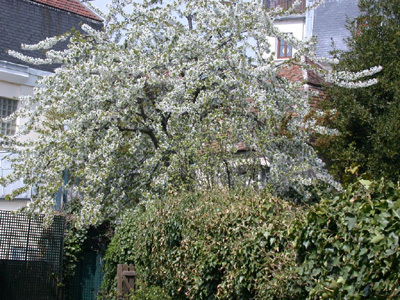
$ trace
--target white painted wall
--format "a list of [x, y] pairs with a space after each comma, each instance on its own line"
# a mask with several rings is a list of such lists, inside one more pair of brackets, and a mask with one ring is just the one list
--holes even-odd
[[[288, 33], [292, 33], [294, 37], [300, 40], [303, 40], [305, 36], [305, 16], [291, 16], [289, 17], [285, 17], [276, 19], [274, 23], [277, 28], [282, 32]], [[277, 50], [277, 38], [273, 37], [269, 37], [269, 41], [271, 45], [271, 51], [275, 53], [275, 59], [279, 61], [283, 59], [277, 59], [278, 48]], [[297, 50], [293, 48], [293, 55]]]
[[[22, 65], [15, 64], [4, 61], [0, 61], [0, 97], [15, 99], [15, 101], [19, 101], [19, 97], [33, 94], [32, 93], [37, 81], [40, 77], [49, 75], [51, 73], [38, 70]], [[20, 200], [14, 201], [1, 200], [8, 194], [14, 190], [23, 186], [23, 180], [21, 180], [8, 186], [0, 186], [0, 209], [5, 210], [15, 210], [27, 204], [31, 196], [31, 192], [30, 190], [18, 196]], [[10, 160], [13, 154], [2, 150], [0, 145], [0, 176], [3, 177], [13, 172]], [[26, 121], [25, 120], [19, 119], [16, 120], [17, 128]], [[34, 137], [34, 133], [28, 136], [24, 136], [23, 139], [29, 139]]]
[[0, 210], [15, 211], [16, 211], [20, 208], [27, 205], [30, 201], [29, 199], [10, 200], [8, 200], [0, 199]]

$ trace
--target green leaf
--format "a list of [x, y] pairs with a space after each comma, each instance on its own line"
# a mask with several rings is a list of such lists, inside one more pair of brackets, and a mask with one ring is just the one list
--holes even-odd
[[330, 289], [337, 289], [339, 286], [338, 282], [336, 281], [332, 281], [329, 286]]
[[348, 228], [350, 232], [354, 227], [356, 223], [356, 218], [354, 217], [347, 217], [348, 224]]
[[359, 253], [360, 257], [361, 256], [367, 253], [368, 251], [368, 249], [366, 248], [362, 248]]
[[347, 281], [341, 276], [340, 276], [337, 281], [338, 284], [343, 284]]
[[378, 243], [384, 239], [384, 236], [379, 233], [370, 241], [375, 244]]
[[351, 248], [348, 244], [347, 244], [343, 246], [343, 250], [346, 252], [350, 252]]
[[392, 208], [394, 210], [395, 210], [400, 207], [400, 199], [396, 201]]
[[366, 180], [362, 179], [358, 181], [364, 186], [364, 187], [369, 188], [369, 187], [372, 183], [370, 180]]

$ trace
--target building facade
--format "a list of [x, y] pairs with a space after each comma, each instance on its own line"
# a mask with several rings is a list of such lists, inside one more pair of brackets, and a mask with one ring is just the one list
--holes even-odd
[[[100, 18], [77, 0], [0, 0], [0, 113], [2, 118], [9, 116], [20, 106], [20, 97], [32, 94], [37, 81], [41, 77], [49, 75], [58, 66], [54, 65], [30, 65], [8, 55], [7, 50], [13, 50], [37, 58], [43, 58], [44, 54], [40, 51], [21, 51], [21, 44], [35, 44], [48, 37], [59, 36], [74, 29], [80, 31], [81, 24], [85, 23], [96, 29], [101, 29], [103, 24]], [[5, 195], [22, 186], [24, 182], [20, 181], [8, 186], [0, 186], [0, 209], [14, 210], [26, 204], [31, 196], [31, 191], [22, 194], [14, 201], [8, 201], [4, 200]], [[0, 176], [6, 176], [12, 172], [10, 159], [14, 154], [2, 150], [0, 144]], [[13, 135], [17, 129], [25, 120], [17, 119], [10, 122], [0, 122], [0, 135]], [[63, 50], [66, 46], [67, 42], [56, 45], [55, 50]]]
[[[316, 3], [316, 0], [303, 0], [298, 8], [299, 13], [295, 15], [280, 17], [275, 20], [276, 27], [282, 32], [292, 34], [296, 39], [303, 40], [308, 39], [314, 36], [317, 40], [316, 49], [316, 53], [317, 57], [331, 57], [330, 52], [335, 49], [342, 50], [346, 49], [345, 39], [349, 36], [349, 32], [346, 27], [347, 20], [353, 19], [359, 15], [358, 0], [323, 0], [321, 4], [313, 9], [303, 12], [305, 7], [310, 7]], [[284, 41], [271, 37], [270, 40], [271, 47], [275, 53], [275, 59], [278, 61], [287, 59], [293, 56], [296, 51], [292, 46]], [[296, 1], [294, 0], [263, 0], [266, 7], [270, 9], [280, 7], [286, 9]]]

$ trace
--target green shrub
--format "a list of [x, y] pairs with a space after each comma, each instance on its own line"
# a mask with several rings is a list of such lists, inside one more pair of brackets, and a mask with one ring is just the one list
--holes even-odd
[[270, 196], [262, 196], [257, 194], [214, 192], [171, 196], [163, 201], [159, 200], [139, 206], [136, 210], [127, 212], [106, 254], [105, 278], [103, 287], [111, 295], [115, 285], [116, 264], [121, 263], [131, 263], [135, 264], [138, 280], [150, 286], [154, 285], [162, 287], [174, 300], [183, 299], [302, 299], [303, 285], [297, 274], [296, 265], [296, 258], [292, 243], [288, 238], [288, 230], [291, 224], [303, 212], [298, 207]]
[[164, 290], [157, 286], [149, 286], [151, 287], [146, 286], [142, 286], [141, 288], [133, 293], [130, 299], [131, 300], [171, 300], [171, 297], [163, 291]]
[[306, 288], [309, 293], [308, 299], [400, 299], [400, 250], [399, 246], [400, 224], [400, 190], [397, 184], [383, 181], [373, 182], [365, 180], [361, 180], [356, 184], [349, 186], [345, 192], [331, 200], [326, 200], [317, 205], [311, 207], [304, 222], [299, 222], [292, 228], [300, 261], [299, 275], [306, 281]]

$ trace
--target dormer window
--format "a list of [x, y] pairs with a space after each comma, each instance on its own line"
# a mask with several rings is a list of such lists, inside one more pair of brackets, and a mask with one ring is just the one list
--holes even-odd
[[280, 38], [278, 38], [277, 41], [277, 58], [280, 59], [284, 59], [291, 58], [292, 56], [292, 46], [287, 43], [287, 42]]

